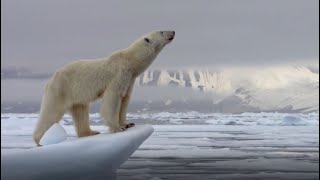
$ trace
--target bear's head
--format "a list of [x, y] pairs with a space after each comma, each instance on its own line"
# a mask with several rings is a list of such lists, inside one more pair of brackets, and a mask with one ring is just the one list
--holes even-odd
[[124, 52], [126, 52], [127, 56], [130, 57], [132, 63], [131, 65], [135, 70], [137, 75], [143, 72], [153, 61], [164, 47], [168, 44], [174, 39], [175, 35], [175, 31], [155, 31], [144, 35], [131, 44]]
[[174, 39], [175, 35], [175, 31], [155, 31], [144, 35], [137, 40], [132, 44], [131, 43], [130, 49], [134, 50], [135, 52], [139, 52], [139, 54], [142, 54], [147, 53], [144, 55], [150, 55], [157, 56], [159, 52], [163, 49], [165, 45], [169, 44]]
[[152, 32], [144, 36], [143, 39], [145, 46], [150, 47], [154, 49], [156, 53], [158, 53], [162, 50], [164, 46], [171, 42], [174, 38], [175, 34], [175, 31], [154, 31], [156, 32]]

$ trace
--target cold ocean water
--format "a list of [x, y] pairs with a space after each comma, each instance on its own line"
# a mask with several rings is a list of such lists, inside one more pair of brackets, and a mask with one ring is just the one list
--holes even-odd
[[[145, 141], [126, 163], [124, 163], [118, 171], [118, 180], [163, 180], [167, 179], [171, 180], [244, 179], [319, 179], [319, 113], [299, 114], [271, 113], [213, 114], [192, 112], [182, 113], [175, 113], [161, 112], [163, 113], [128, 114], [128, 120], [137, 124], [152, 124], [155, 130], [151, 137]], [[1, 113], [1, 151], [12, 151], [35, 147], [32, 138], [32, 132], [39, 114], [17, 114]], [[60, 123], [67, 131], [69, 139], [76, 138], [70, 115], [65, 115]], [[91, 114], [90, 117], [92, 129], [107, 132], [107, 129], [98, 114]]]

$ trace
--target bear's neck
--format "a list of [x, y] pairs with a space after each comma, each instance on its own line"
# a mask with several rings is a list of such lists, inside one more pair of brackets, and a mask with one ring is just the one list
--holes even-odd
[[135, 49], [128, 48], [127, 50], [126, 48], [126, 55], [128, 52], [128, 56], [126, 56], [131, 58], [129, 59], [128, 60], [129, 66], [128, 66], [132, 72], [134, 77], [136, 77], [140, 75], [142, 73], [150, 66], [157, 56], [159, 54], [152, 49], [145, 49], [142, 51]]

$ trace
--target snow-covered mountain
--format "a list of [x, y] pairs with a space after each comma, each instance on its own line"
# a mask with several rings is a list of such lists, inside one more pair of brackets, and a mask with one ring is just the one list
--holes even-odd
[[[149, 112], [153, 111], [158, 112], [166, 111], [171, 112], [183, 112], [190, 111], [228, 113], [255, 112], [267, 111], [290, 112], [319, 112], [319, 65], [315, 66], [287, 66], [265, 67], [255, 67], [239, 68], [241, 67], [215, 69], [211, 68], [157, 69], [150, 69], [140, 75], [136, 81], [132, 97], [129, 107], [129, 112]], [[2, 95], [1, 111], [9, 113], [16, 112], [22, 113], [38, 112], [40, 108], [41, 97], [43, 92], [42, 88], [44, 84], [50, 76], [45, 74], [38, 74], [23, 68], [1, 68], [1, 74], [3, 88], [1, 90]], [[99, 112], [100, 107], [99, 102], [91, 106], [91, 112]], [[24, 93], [17, 93], [20, 89], [24, 89]]]
[[139, 86], [176, 87], [192, 89], [198, 91], [203, 92], [212, 96], [212, 105], [216, 111], [227, 112], [258, 111], [274, 111], [297, 112], [306, 112], [319, 111], [319, 73], [307, 67], [301, 66], [289, 66], [285, 67], [246, 68], [235, 68], [219, 70], [203, 69], [188, 69], [168, 70], [164, 69], [158, 70], [151, 70], [147, 71], [140, 76], [137, 81]]

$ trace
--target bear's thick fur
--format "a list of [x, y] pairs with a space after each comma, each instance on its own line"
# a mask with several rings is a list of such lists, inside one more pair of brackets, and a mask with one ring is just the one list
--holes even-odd
[[102, 105], [100, 113], [103, 118], [107, 121], [110, 131], [113, 133], [121, 131], [126, 127], [126, 113], [131, 94], [136, 77], [144, 71], [151, 64], [163, 47], [173, 40], [175, 33], [174, 31], [155, 31], [143, 36], [130, 45], [128, 48], [115, 52], [110, 57], [94, 60], [81, 60], [68, 64], [56, 71], [53, 76], [46, 85], [44, 95], [42, 101], [39, 119], [33, 135], [34, 140], [39, 146], [39, 141], [47, 130], [55, 123], [59, 122], [65, 112], [69, 111], [74, 121], [76, 131], [79, 137], [94, 135], [100, 133], [90, 129], [89, 122], [89, 103], [102, 97]]

